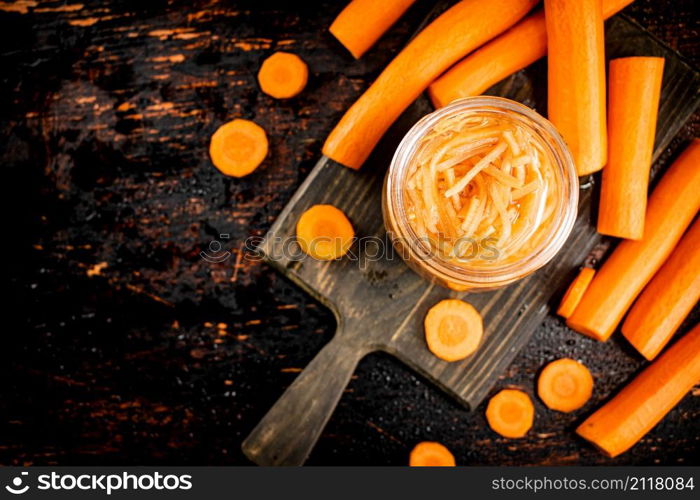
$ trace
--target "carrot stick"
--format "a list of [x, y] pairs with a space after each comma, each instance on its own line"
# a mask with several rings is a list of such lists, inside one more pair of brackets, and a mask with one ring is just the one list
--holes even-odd
[[308, 68], [305, 62], [298, 56], [294, 54], [285, 52], [276, 52], [265, 60], [261, 66], [258, 76], [259, 83], [263, 92], [275, 98], [280, 99], [290, 98], [299, 94], [305, 88], [308, 78]]
[[609, 71], [608, 136], [608, 163], [603, 171], [597, 229], [600, 233], [618, 237], [637, 240], [641, 238], [644, 230], [649, 174], [651, 165], [664, 63], [664, 59], [656, 57], [628, 57], [611, 61]]
[[660, 421], [685, 395], [700, 379], [700, 323], [672, 346], [657, 360], [650, 365], [610, 401], [599, 409], [579, 426], [576, 431], [579, 435], [591, 442], [609, 456], [614, 457], [626, 451], [636, 443]]
[[342, 211], [331, 205], [314, 205], [303, 213], [297, 222], [296, 231], [297, 241], [303, 251], [317, 260], [333, 260], [342, 257], [349, 249], [353, 242], [355, 233], [350, 222]]
[[652, 193], [647, 209], [644, 237], [640, 241], [623, 240], [598, 271], [579, 304], [567, 321], [568, 325], [575, 330], [599, 340], [607, 340], [637, 296], [665, 261], [700, 208], [700, 139], [694, 139], [690, 145], [668, 170]]
[[345, 114], [328, 137], [323, 147], [323, 154], [348, 167], [356, 169], [361, 166], [387, 129], [435, 78], [458, 59], [511, 26], [527, 13], [535, 4], [537, 0], [462, 0], [441, 15], [416, 36], [393, 60], [366, 91]]
[[213, 164], [223, 173], [230, 176], [241, 177], [250, 174], [259, 166], [267, 155], [269, 146], [265, 130], [252, 121], [241, 119], [234, 119], [218, 128], [211, 138], [209, 151]]
[[414, 447], [410, 454], [409, 461], [409, 465], [413, 467], [423, 467], [421, 466], [434, 467], [455, 466], [456, 462], [452, 453], [443, 445], [437, 442], [421, 442]]
[[447, 299], [439, 302], [428, 311], [424, 321], [426, 341], [431, 352], [441, 359], [448, 361], [457, 361], [465, 358], [474, 352], [479, 345], [483, 334], [483, 327], [482, 318], [478, 311], [471, 305], [463, 301], [455, 299]]
[[525, 392], [514, 389], [504, 389], [490, 399], [486, 411], [486, 417], [489, 425], [493, 431], [504, 437], [511, 438], [520, 438], [526, 435], [532, 426], [534, 418], [534, 406], [530, 398]]
[[329, 30], [357, 60], [402, 16], [415, 0], [352, 0], [343, 10], [333, 22]]
[[591, 397], [594, 381], [587, 367], [578, 361], [567, 358], [563, 358], [551, 362], [545, 366], [538, 379], [538, 395], [548, 408], [563, 412], [570, 412], [581, 408]]
[[566, 292], [556, 313], [564, 318], [568, 318], [576, 308], [593, 278], [595, 274], [595, 270], [584, 266], [569, 287]]
[[[498, 37], [494, 39], [463, 59], [430, 85], [428, 92], [434, 106], [438, 108], [448, 104], [455, 99], [479, 95], [495, 84], [516, 72], [528, 66], [547, 54], [547, 38], [544, 12], [540, 10], [527, 17]], [[607, 19], [629, 5], [634, 0], [602, 0], [603, 17]]]
[[574, 159], [578, 175], [583, 176], [602, 169], [606, 162], [607, 153], [604, 40], [602, 8], [600, 0], [545, 0], [545, 17], [548, 42], [548, 118], [557, 128], [567, 143]]
[[685, 234], [671, 255], [644, 290], [631, 309], [622, 326], [622, 333], [627, 339], [645, 358], [652, 360], [664, 347], [700, 298], [700, 219], [698, 219]]

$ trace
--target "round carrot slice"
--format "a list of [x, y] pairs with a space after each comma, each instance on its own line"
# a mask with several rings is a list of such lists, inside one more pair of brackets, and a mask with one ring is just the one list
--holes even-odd
[[438, 357], [446, 361], [457, 361], [465, 358], [474, 352], [480, 343], [483, 332], [483, 326], [482, 319], [478, 311], [471, 305], [463, 301], [455, 299], [447, 299], [439, 302], [430, 309], [425, 317], [424, 324], [426, 341], [431, 352]]
[[276, 52], [264, 61], [258, 73], [258, 80], [263, 92], [277, 99], [291, 98], [297, 95], [303, 90], [307, 83], [308, 77], [308, 68], [305, 62], [297, 55], [285, 52]]
[[234, 119], [218, 128], [211, 138], [210, 147], [210, 155], [213, 163], [223, 174], [236, 177], [241, 177], [251, 173], [262, 163], [268, 152], [268, 141], [265, 131], [258, 125], [252, 121], [241, 119]]
[[417, 444], [410, 453], [409, 462], [410, 466], [444, 467], [449, 466], [455, 466], [456, 462], [452, 453], [443, 445], [437, 442], [426, 442], [428, 441]]
[[564, 412], [570, 412], [580, 408], [586, 403], [591, 396], [594, 382], [589, 370], [581, 363], [575, 360], [567, 358], [563, 358], [549, 363], [542, 371], [538, 379], [538, 395], [548, 408]]
[[525, 436], [532, 426], [534, 418], [534, 406], [529, 396], [523, 391], [512, 389], [504, 389], [490, 399], [487, 407], [486, 414], [487, 420], [492, 430], [504, 437], [511, 438], [519, 438]]
[[595, 274], [595, 269], [584, 267], [572, 282], [566, 292], [556, 313], [564, 318], [568, 318], [572, 314], [579, 303], [592, 280]]
[[303, 251], [312, 257], [319, 260], [332, 260], [343, 256], [351, 246], [354, 236], [354, 230], [349, 220], [342, 211], [331, 205], [315, 205], [304, 212], [297, 223], [296, 230], [297, 240]]

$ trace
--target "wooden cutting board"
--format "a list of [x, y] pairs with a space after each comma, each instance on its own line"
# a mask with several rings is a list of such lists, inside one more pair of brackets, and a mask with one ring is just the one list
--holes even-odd
[[[476, 407], [545, 317], [553, 301], [568, 284], [587, 255], [602, 238], [595, 231], [592, 181], [582, 179], [579, 215], [569, 240], [551, 263], [527, 278], [496, 291], [469, 294], [453, 292], [427, 282], [412, 272], [394, 252], [385, 235], [381, 211], [381, 187], [393, 153], [404, 134], [420, 118], [433, 110], [424, 96], [402, 115], [360, 171], [349, 170], [323, 156], [271, 227], [260, 247], [266, 261], [333, 311], [338, 322], [335, 335], [290, 386], [243, 443], [243, 452], [259, 465], [301, 465], [305, 461], [331, 415], [360, 358], [373, 351], [382, 350], [397, 357], [470, 410]], [[608, 58], [636, 55], [665, 56], [666, 60], [654, 155], [655, 160], [698, 105], [700, 76], [681, 57], [626, 17], [617, 16], [606, 22], [606, 50]], [[423, 335], [423, 319], [429, 307], [446, 297], [464, 298], [476, 307], [484, 317], [484, 340], [475, 354], [462, 361], [448, 364], [429, 353]], [[351, 220], [360, 241], [351, 249], [351, 255], [338, 261], [324, 262], [302, 257], [294, 238], [296, 223], [301, 213], [314, 204], [333, 204], [345, 212]], [[503, 81], [487, 92], [520, 101], [546, 115], [546, 64], [543, 60]]]

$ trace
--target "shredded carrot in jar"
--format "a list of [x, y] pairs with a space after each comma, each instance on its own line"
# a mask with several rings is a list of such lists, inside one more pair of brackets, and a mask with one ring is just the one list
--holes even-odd
[[[523, 124], [503, 115], [467, 112], [448, 117], [438, 123], [419, 141], [407, 172], [404, 191], [409, 224], [420, 239], [443, 257], [459, 265], [482, 266], [514, 260], [524, 255], [536, 245], [550, 223], [557, 203], [553, 160], [540, 136]], [[491, 248], [487, 258], [478, 248]]]

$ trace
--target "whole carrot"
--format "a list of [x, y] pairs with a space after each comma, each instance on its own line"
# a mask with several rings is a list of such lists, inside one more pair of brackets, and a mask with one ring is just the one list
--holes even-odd
[[647, 359], [654, 359], [667, 343], [700, 298], [700, 218], [689, 229], [676, 247], [671, 255], [644, 290], [631, 309], [622, 326], [622, 333], [633, 346]]
[[333, 22], [329, 30], [347, 49], [356, 59], [360, 58], [403, 14], [416, 0], [352, 0], [343, 10]]
[[576, 430], [578, 434], [594, 444], [607, 455], [614, 457], [628, 450], [658, 423], [700, 380], [700, 325], [697, 325], [642, 372], [610, 401], [585, 420]]
[[[511, 28], [464, 58], [432, 83], [428, 89], [429, 95], [435, 107], [445, 106], [455, 99], [479, 95], [498, 82], [533, 63], [547, 54], [547, 35], [544, 12], [540, 10], [528, 16]], [[634, 0], [602, 0], [603, 18], [607, 19], [629, 5]]]
[[347, 167], [359, 169], [387, 129], [436, 77], [465, 55], [511, 26], [521, 18], [536, 4], [536, 0], [462, 0], [441, 15], [424, 29], [396, 56], [375, 81], [344, 115], [328, 137], [323, 147], [323, 154]]
[[664, 64], [664, 59], [656, 57], [629, 57], [612, 60], [609, 67], [608, 138], [608, 162], [603, 171], [597, 229], [600, 233], [623, 238], [639, 240], [643, 237], [649, 176], [653, 152], [657, 117]]
[[596, 274], [567, 323], [571, 328], [596, 339], [604, 341], [608, 339], [638, 295], [667, 258], [700, 208], [700, 139], [695, 139], [663, 176], [650, 197], [647, 209], [645, 235], [640, 241], [623, 240], [617, 247]]
[[607, 156], [607, 139], [606, 120], [604, 39], [602, 6], [600, 0], [544, 0], [548, 51], [548, 112], [550, 121], [556, 126], [570, 148], [579, 177], [603, 169]]

